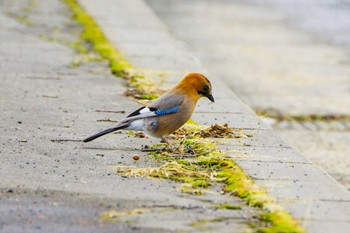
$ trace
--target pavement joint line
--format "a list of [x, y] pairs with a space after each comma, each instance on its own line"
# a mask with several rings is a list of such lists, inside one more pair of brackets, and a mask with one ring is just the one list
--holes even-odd
[[[297, 178], [299, 179], [285, 178], [261, 178], [253, 176], [251, 176], [255, 179], [253, 180], [262, 181], [290, 181], [294, 183], [301, 182], [299, 181], [304, 182], [311, 182], [313, 181], [301, 179]], [[316, 182], [314, 183], [319, 183], [317, 182]]]
[[[228, 145], [231, 147], [238, 147], [255, 148], [270, 148], [287, 149], [293, 149], [292, 147], [286, 146], [268, 146], [264, 145], [260, 146], [255, 145], [251, 145], [247, 143], [242, 143], [242, 145], [232, 144]], [[226, 145], [228, 144], [222, 143], [217, 143], [217, 145]], [[229, 149], [226, 151], [231, 152], [236, 152], [238, 151], [233, 151]]]
[[346, 200], [338, 200], [324, 199], [319, 199], [320, 201], [327, 202], [343, 202], [347, 203], [350, 202], [350, 198], [349, 200], [344, 199]]
[[263, 163], [272, 163], [289, 164], [297, 164], [308, 165], [312, 165], [312, 163], [310, 162], [296, 162], [282, 161], [266, 160], [253, 160], [238, 158], [236, 158], [235, 161], [244, 161], [249, 160], [250, 162]]

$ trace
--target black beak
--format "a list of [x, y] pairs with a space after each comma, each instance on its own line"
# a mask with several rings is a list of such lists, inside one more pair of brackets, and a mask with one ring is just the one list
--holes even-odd
[[205, 96], [212, 102], [215, 102], [214, 98], [211, 93], [207, 93]]

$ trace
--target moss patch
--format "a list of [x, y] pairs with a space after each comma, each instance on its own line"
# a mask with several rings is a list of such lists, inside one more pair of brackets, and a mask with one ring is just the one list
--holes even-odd
[[180, 189], [182, 192], [195, 194], [198, 195], [202, 194], [204, 188], [210, 187], [210, 176], [203, 171], [196, 171], [195, 166], [191, 167], [175, 162], [174, 159], [170, 159], [174, 161], [170, 161], [166, 162], [159, 167], [154, 167], [152, 168], [148, 167], [146, 168], [128, 167], [119, 166], [115, 168], [117, 172], [123, 175], [134, 177], [147, 177], [154, 178], [169, 179], [180, 182], [185, 183]]
[[123, 94], [126, 96], [130, 96], [138, 100], [153, 100], [159, 97], [160, 94], [153, 92], [154, 93], [149, 93], [144, 90], [134, 88], [130, 88]]
[[126, 70], [132, 67], [128, 61], [110, 44], [108, 40], [95, 22], [85, 11], [79, 4], [77, 0], [63, 0], [69, 7], [72, 10], [74, 19], [78, 22], [82, 24], [84, 29], [81, 34], [81, 38], [91, 44], [93, 50], [99, 53], [101, 56], [109, 61], [111, 72], [119, 76], [123, 76], [127, 74]]
[[237, 210], [241, 210], [242, 208], [242, 207], [238, 205], [234, 205], [227, 203], [223, 203], [215, 205], [212, 207], [215, 209], [222, 209]]
[[293, 218], [276, 204], [274, 199], [267, 194], [262, 188], [255, 184], [251, 178], [230, 158], [220, 151], [210, 140], [196, 137], [190, 137], [182, 140], [179, 144], [184, 147], [183, 152], [191, 152], [191, 156], [183, 157], [180, 156], [176, 157], [165, 156], [170, 152], [164, 151], [160, 154], [153, 152], [153, 156], [165, 160], [161, 166], [152, 168], [142, 168], [117, 166], [115, 170], [122, 175], [138, 177], [137, 176], [168, 179], [184, 183], [180, 188], [180, 191], [192, 194], [199, 195], [203, 193], [207, 188], [217, 183], [223, 184], [223, 191], [228, 195], [238, 196], [250, 206], [259, 208], [260, 212], [260, 219], [264, 224], [257, 226], [256, 232], [305, 232]]
[[268, 225], [267, 227], [260, 228], [257, 232], [262, 233], [272, 233], [285, 232], [294, 233], [305, 232], [305, 228], [304, 230], [301, 226], [300, 227], [296, 220], [291, 217], [290, 215], [285, 212], [281, 211], [277, 211], [275, 212], [266, 212], [260, 215], [260, 219], [265, 222], [269, 224]]
[[[104, 59], [108, 60], [111, 72], [116, 76], [124, 78], [128, 81], [128, 86], [140, 92], [140, 93], [135, 94], [137, 99], [144, 99], [151, 100], [156, 98], [164, 91], [155, 85], [163, 82], [164, 72], [149, 70], [139, 69], [132, 66], [118, 50], [117, 51], [111, 43], [108, 40], [95, 21], [89, 16], [78, 2], [77, 0], [63, 0], [69, 7], [73, 13], [73, 18], [83, 26], [83, 30], [81, 34], [81, 40], [90, 45], [92, 51], [97, 53]], [[79, 65], [81, 61], [79, 60], [72, 64], [75, 65]], [[84, 60], [86, 56], [80, 59]]]

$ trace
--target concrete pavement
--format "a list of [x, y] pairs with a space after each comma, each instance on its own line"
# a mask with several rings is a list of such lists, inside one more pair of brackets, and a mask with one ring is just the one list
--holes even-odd
[[[79, 66], [74, 65], [83, 56], [69, 46], [78, 41], [81, 26], [72, 20], [70, 10], [60, 1], [55, 0], [34, 4], [30, 1], [1, 1], [0, 28], [0, 53], [1, 75], [0, 97], [1, 105], [0, 195], [0, 232], [7, 232], [199, 232], [199, 229], [190, 225], [202, 219], [219, 218], [223, 221], [207, 223], [223, 232], [230, 232], [232, 228], [241, 231], [248, 229], [247, 223], [255, 218], [256, 210], [243, 204], [239, 198], [232, 198], [224, 196], [218, 192], [210, 192], [200, 197], [185, 195], [177, 191], [181, 183], [142, 178], [134, 179], [126, 178], [116, 174], [114, 166], [123, 165], [154, 166], [158, 162], [140, 150], [142, 145], [155, 143], [159, 140], [144, 138], [134, 138], [126, 133], [111, 135], [89, 144], [83, 144], [80, 140], [91, 134], [116, 123], [107, 121], [120, 119], [140, 105], [130, 98], [123, 95], [127, 88], [123, 80], [111, 75], [107, 62], [84, 62]], [[230, 211], [213, 209], [212, 205], [229, 201], [233, 205], [241, 206], [241, 210]], [[139, 161], [132, 160], [135, 153], [141, 157]], [[117, 215], [114, 211], [125, 216], [113, 221]]]
[[[78, 232], [110, 231], [117, 229], [123, 232], [203, 232], [190, 224], [197, 220], [216, 217], [226, 217], [225, 221], [211, 223], [214, 231], [227, 232], [249, 230], [247, 223], [256, 217], [256, 210], [243, 204], [239, 199], [222, 195], [215, 188], [202, 197], [183, 195], [175, 190], [180, 185], [176, 182], [126, 178], [116, 175], [113, 168], [115, 164], [147, 166], [156, 164], [153, 159], [139, 151], [140, 146], [157, 140], [134, 138], [126, 134], [116, 134], [84, 146], [79, 140], [92, 132], [108, 127], [110, 123], [105, 119], [120, 119], [124, 114], [110, 114], [109, 110], [129, 112], [139, 105], [134, 101], [122, 96], [126, 89], [123, 81], [112, 76], [105, 63], [90, 62], [74, 68], [69, 67], [77, 54], [72, 49], [60, 44], [40, 39], [40, 35], [47, 34], [73, 42], [78, 39], [79, 25], [69, 19], [69, 10], [60, 2], [41, 3], [29, 11], [22, 11], [31, 2], [17, 1], [2, 1], [1, 28], [1, 110], [3, 114], [1, 124], [2, 133], [1, 140], [1, 206], [1, 230], [5, 232], [18, 232], [55, 231], [58, 226], [68, 225], [65, 231]], [[350, 227], [350, 195], [347, 190], [318, 168], [308, 162], [278, 137], [271, 128], [259, 120], [227, 87], [213, 72], [206, 75], [213, 81], [216, 103], [211, 105], [204, 101], [200, 103], [193, 118], [202, 124], [227, 123], [232, 127], [241, 128], [254, 137], [245, 139], [218, 141], [219, 147], [228, 153], [256, 182], [262, 185], [296, 218], [311, 232], [346, 232]], [[163, 86], [170, 86], [188, 71], [204, 71], [198, 60], [185, 49], [185, 45], [173, 38], [162, 22], [143, 1], [115, 1], [115, 5], [107, 1], [81, 0], [81, 4], [97, 22], [109, 39], [133, 65], [151, 71], [162, 71], [165, 75]], [[125, 212], [145, 208], [143, 214], [130, 215], [115, 223], [101, 219], [101, 213], [117, 209]], [[241, 211], [212, 210], [211, 203], [232, 203], [242, 206]], [[24, 15], [32, 22], [32, 26], [18, 22]], [[131, 158], [136, 153], [141, 155], [141, 160], [136, 162]], [[71, 218], [64, 218], [66, 212]]]
[[[345, 3], [335, 1], [327, 4], [328, 0], [315, 2], [277, 1], [272, 0], [263, 5], [260, 1], [190, 1], [168, 1], [150, 0], [147, 1], [175, 37], [184, 42], [209, 71], [221, 77], [230, 89], [236, 93], [244, 103], [263, 116], [268, 116], [267, 120], [282, 137], [286, 141], [310, 161], [326, 170], [330, 174], [350, 190], [350, 149], [348, 143], [350, 139], [350, 71], [348, 63], [349, 46], [338, 46], [324, 42], [338, 38], [346, 40], [348, 31], [344, 29], [348, 23], [344, 18], [347, 7]], [[325, 30], [324, 34], [320, 34], [321, 28]], [[326, 120], [333, 116], [334, 120]], [[315, 29], [318, 33], [314, 34]]]
[[[335, 224], [339, 215], [343, 215], [349, 212], [349, 192], [343, 187], [338, 184], [328, 175], [305, 160], [279, 138], [269, 127], [264, 124], [248, 109], [243, 105], [213, 71], [208, 75], [218, 90], [216, 96], [217, 102], [222, 103], [213, 105], [209, 108], [204, 104], [200, 104], [193, 118], [201, 124], [223, 123], [227, 121], [231, 127], [244, 128], [250, 133], [255, 137], [244, 140], [225, 143], [221, 148], [228, 148], [228, 152], [243, 169], [259, 183], [264, 185], [274, 196], [278, 196], [282, 204], [296, 217], [302, 220], [302, 224], [312, 232], [326, 231], [337, 226], [341, 226], [340, 231], [345, 226], [350, 224], [347, 218], [342, 219], [344, 225]], [[123, 31], [128, 30], [132, 31], [142, 27], [144, 21], [156, 23], [152, 25], [162, 25], [159, 19], [153, 16], [151, 10], [141, 1], [133, 1], [133, 9], [138, 9], [137, 20], [133, 21], [121, 20], [113, 20], [113, 15], [119, 15], [120, 18], [127, 19], [132, 12], [125, 10], [129, 4], [107, 5], [102, 4], [98, 6], [89, 0], [80, 1], [85, 8], [96, 20], [102, 28], [108, 27], [105, 34], [113, 43], [127, 58], [133, 64], [144, 69], [149, 69], [157, 66], [158, 70], [175, 70], [177, 74], [188, 67], [198, 67], [195, 59], [192, 66], [188, 55], [182, 54], [176, 58], [176, 54], [170, 53], [157, 45], [165, 42], [170, 32], [162, 26], [155, 27], [147, 26], [142, 33], [129, 34], [134, 38], [132, 42], [125, 38], [116, 36]], [[170, 69], [169, 64], [164, 65], [160, 63], [155, 64], [143, 63], [141, 57], [151, 60], [159, 61], [172, 59], [173, 63]], [[140, 35], [155, 32], [165, 36], [158, 37], [152, 36], [147, 38], [147, 43]], [[328, 216], [329, 210], [335, 208], [339, 210], [339, 214]], [[171, 83], [174, 76], [169, 75], [166, 80]], [[340, 209], [336, 207], [341, 200], [342, 206], [348, 206]], [[182, 59], [187, 60], [186, 67], [181, 63]], [[318, 212], [318, 216], [311, 216], [313, 212]], [[111, 11], [115, 14], [108, 15], [106, 11]], [[145, 16], [149, 17], [153, 20], [146, 20]], [[249, 154], [243, 157], [241, 152]], [[143, 15], [138, 11], [143, 8]], [[263, 161], [261, 157], [269, 158]], [[334, 192], [326, 192], [330, 189]], [[140, 8], [138, 4], [143, 4]], [[284, 158], [285, 162], [280, 161]]]

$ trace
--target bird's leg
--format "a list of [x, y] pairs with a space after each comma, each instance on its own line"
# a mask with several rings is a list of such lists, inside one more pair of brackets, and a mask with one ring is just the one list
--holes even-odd
[[162, 138], [161, 136], [161, 142], [166, 142], [164, 143], [168, 144], [168, 145], [172, 150], [173, 147], [170, 142], [167, 138], [163, 136]]
[[161, 152], [169, 150], [172, 152], [174, 152], [174, 148], [175, 149], [168, 139], [167, 139], [164, 137], [162, 137], [161, 140], [162, 144], [163, 142], [167, 144], [167, 146], [160, 148], [156, 148], [152, 149], [148, 148], [142, 148], [141, 151], [146, 152], [156, 151], [157, 152]]
[[181, 147], [177, 147], [171, 144], [169, 140], [163, 136], [162, 139], [161, 137], [163, 143], [164, 141], [167, 145], [168, 143], [168, 146], [171, 152], [177, 154], [181, 154], [183, 153], [183, 149]]

